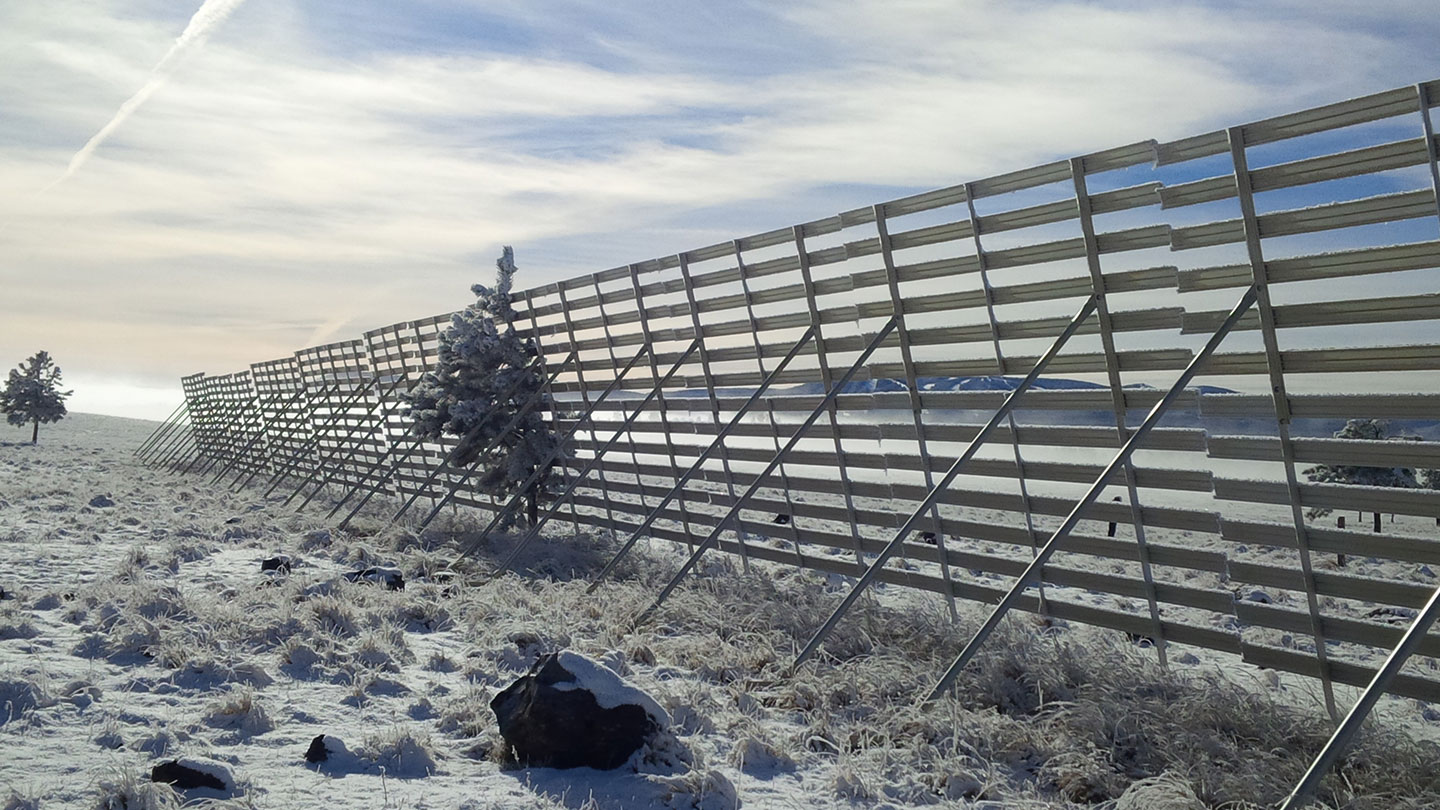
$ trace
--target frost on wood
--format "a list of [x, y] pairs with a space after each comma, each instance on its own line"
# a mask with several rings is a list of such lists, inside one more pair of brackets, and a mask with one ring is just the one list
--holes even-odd
[[543, 375], [536, 361], [540, 351], [534, 341], [516, 333], [510, 292], [516, 270], [512, 249], [507, 245], [497, 263], [498, 273], [495, 288], [473, 285], [476, 302], [453, 316], [449, 329], [441, 334], [437, 363], [406, 397], [413, 435], [435, 440], [445, 436], [459, 437], [453, 464], [459, 468], [479, 463], [478, 488], [501, 500], [513, 496], [538, 469], [545, 471], [528, 493], [533, 517], [536, 494], [547, 485], [551, 467], [561, 451], [559, 439], [542, 415], [548, 407]]

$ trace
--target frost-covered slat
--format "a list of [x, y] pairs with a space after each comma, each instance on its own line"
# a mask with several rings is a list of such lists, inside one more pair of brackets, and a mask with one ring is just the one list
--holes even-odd
[[[1312, 233], [1342, 228], [1435, 216], [1434, 193], [1428, 190], [1404, 192], [1261, 215], [1258, 219], [1261, 237], [1273, 237]], [[1245, 237], [1242, 221], [1235, 219], [1174, 229], [1171, 242], [1172, 250], [1183, 250], [1241, 242]]]
[[[1294, 350], [1282, 352], [1284, 370], [1288, 373], [1323, 373], [1401, 371], [1424, 371], [1440, 369], [1440, 345], [1418, 345], [1336, 349]], [[1216, 374], [1257, 374], [1266, 371], [1266, 358], [1261, 352], [1215, 354], [1207, 370]]]
[[[1279, 164], [1250, 171], [1252, 185], [1255, 192], [1261, 192], [1421, 165], [1428, 161], [1428, 154], [1422, 137]], [[1233, 198], [1235, 194], [1233, 177], [1228, 175], [1214, 177], [1167, 186], [1158, 191], [1164, 209], [1169, 209]]]
[[[1289, 407], [1293, 418], [1315, 418], [1330, 419], [1359, 417], [1393, 419], [1433, 419], [1436, 413], [1440, 413], [1440, 394], [1383, 393], [1379, 394], [1292, 394], [1289, 399]], [[1205, 396], [1199, 399], [1202, 415], [1219, 417], [1245, 417], [1265, 414], [1270, 406], [1268, 396], [1241, 394], [1218, 394]]]
[[[1425, 293], [1416, 295], [1354, 300], [1327, 301], [1276, 306], [1274, 310], [1276, 328], [1295, 328], [1315, 326], [1379, 323], [1440, 319], [1440, 293]], [[1222, 310], [1184, 312], [1182, 331], [1189, 334], [1213, 332], [1228, 312]], [[1252, 330], [1259, 327], [1258, 313], [1250, 313], [1234, 327], [1239, 330]]]
[[[1296, 460], [1304, 463], [1359, 466], [1429, 468], [1440, 468], [1440, 442], [1408, 441], [1373, 441], [1349, 439], [1293, 438], [1292, 443]], [[1216, 458], [1273, 461], [1280, 459], [1278, 440], [1273, 437], [1255, 436], [1210, 436], [1209, 441], [1209, 454]]]
[[[1317, 594], [1325, 596], [1413, 608], [1423, 607], [1436, 588], [1421, 583], [1397, 581], [1317, 569], [1314, 573]], [[1302, 572], [1297, 568], [1240, 560], [1230, 560], [1227, 567], [1231, 581], [1268, 588], [1298, 591], [1304, 591]]]
[[[1335, 484], [1300, 483], [1301, 506], [1312, 508], [1390, 513], [1440, 518], [1440, 499], [1433, 491]], [[1283, 483], [1268, 481], [1218, 477], [1214, 479], [1216, 497], [1225, 500], [1286, 505], [1291, 501]]]
[[[1384, 535], [1312, 525], [1307, 530], [1312, 549], [1317, 552], [1353, 555], [1359, 557], [1377, 557], [1429, 565], [1440, 565], [1440, 540], [1394, 534]], [[1221, 522], [1221, 539], [1232, 544], [1264, 544], [1293, 548], [1294, 538], [1291, 527], [1265, 522], [1224, 518]]]
[[[1246, 643], [1241, 650], [1242, 660], [1255, 666], [1317, 677], [1319, 665], [1314, 655], [1265, 645]], [[1407, 674], [1400, 674], [1394, 678], [1387, 690], [1391, 694], [1432, 702], [1440, 702], [1440, 681], [1430, 680]], [[1332, 658], [1329, 662], [1329, 672], [1334, 681], [1354, 686], [1368, 686], [1375, 676], [1375, 669]]]

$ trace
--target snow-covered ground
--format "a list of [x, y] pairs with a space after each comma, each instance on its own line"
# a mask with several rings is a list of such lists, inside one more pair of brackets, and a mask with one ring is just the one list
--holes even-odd
[[[130, 455], [154, 424], [75, 413], [28, 445], [29, 430], [0, 430], [0, 781], [0, 808], [165, 807], [193, 799], [231, 807], [300, 808], [824, 808], [928, 806], [1006, 808], [1102, 807], [1144, 778], [1163, 776], [1173, 796], [1195, 795], [1193, 804], [1130, 797], [1124, 807], [1239, 807], [1271, 805], [1286, 794], [1330, 730], [1311, 683], [1244, 668], [1218, 655], [1177, 649], [1169, 672], [1118, 634], [1014, 618], [961, 678], [954, 698], [916, 705], [982, 615], [971, 606], [955, 625], [937, 599], [882, 588], [842, 623], [818, 660], [788, 674], [795, 652], [836, 605], [842, 584], [814, 574], [756, 565], [748, 573], [718, 554], [646, 625], [630, 628], [679, 561], [664, 542], [626, 559], [619, 576], [590, 595], [587, 581], [614, 552], [613, 540], [558, 527], [521, 560], [527, 574], [485, 579], [486, 564], [514, 538], [497, 538], [451, 572], [452, 548], [483, 523], [462, 513], [424, 533], [364, 516], [343, 532], [324, 522], [319, 501], [301, 515], [253, 487], [235, 494], [202, 478], [146, 468]], [[505, 763], [489, 701], [544, 651], [571, 649], [604, 662], [656, 699], [673, 720], [672, 733], [613, 772], [516, 768]], [[1323, 794], [1335, 807], [1440, 808], [1440, 712], [1412, 701], [1388, 699]], [[209, 762], [239, 783], [233, 793], [181, 794], [147, 780], [152, 765], [180, 757]], [[398, 567], [408, 583], [398, 592], [341, 576], [372, 564]], [[313, 766], [303, 756], [319, 734], [341, 741], [350, 755]], [[292, 574], [262, 573], [260, 562], [279, 552], [295, 558]]]

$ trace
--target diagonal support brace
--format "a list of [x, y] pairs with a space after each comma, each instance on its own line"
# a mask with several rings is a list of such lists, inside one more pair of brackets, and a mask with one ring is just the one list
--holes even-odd
[[[714, 453], [723, 448], [725, 440], [770, 387], [787, 366], [815, 336], [814, 326], [807, 329], [782, 360], [767, 376], [731, 419], [683, 474], [678, 478], [676, 483], [635, 529], [611, 562], [600, 574], [598, 578], [606, 576], [613, 565], [629, 551], [660, 515], [664, 507], [674, 499]], [[564, 492], [496, 569], [496, 574], [505, 570], [522, 547], [538, 535], [543, 526], [588, 475], [604, 453], [620, 438], [631, 422], [633, 415], [605, 445], [591, 462], [574, 480]]]
[[1080, 521], [1082, 513], [1093, 504], [1115, 473], [1129, 460], [1159, 422], [1174, 401], [1202, 368], [1223, 340], [1257, 300], [1258, 289], [1252, 285], [1203, 348], [1189, 363], [1172, 386], [1154, 407], [1039, 551], [952, 664], [924, 701], [935, 700], [949, 688], [1010, 610], [1015, 606], [1028, 586], [1038, 579], [1044, 566], [1059, 547], [1061, 540], [1069, 534]]
[[1054, 358], [1097, 308], [1099, 296], [1091, 295], [1066, 327], [1017, 386], [1003, 401], [1000, 406], [920, 503], [834, 611], [797, 656], [791, 668], [792, 672], [809, 659], [866, 589], [877, 579], [885, 564], [903, 548], [903, 543], [915, 526], [937, 502], [939, 498], [993, 432], [1011, 413]]
[[[681, 568], [666, 585], [651, 606], [636, 618], [632, 625], [638, 626], [647, 620], [695, 566], [706, 551], [715, 544], [720, 535], [754, 494], [762, 487], [768, 477], [784, 460], [788, 454], [799, 442], [855, 375], [898, 326], [898, 320], [892, 315], [843, 375], [830, 389], [784, 445], [696, 548]], [[612, 570], [619, 558], [618, 554], [587, 590], [593, 592], [603, 580], [605, 572]]]
[[[559, 456], [560, 452], [587, 421], [591, 421], [597, 408], [617, 386], [619, 382], [632, 368], [641, 355], [651, 353], [652, 349], [647, 344], [607, 387], [596, 401], [566, 433], [546, 460], [537, 466], [535, 472], [516, 489], [515, 493], [469, 546], [462, 550], [461, 557], [467, 556], [475, 551], [481, 541], [514, 510], [528, 491], [537, 484], [548, 468]], [[608, 449], [624, 434], [643, 411], [658, 396], [660, 391], [688, 361], [701, 345], [697, 337], [626, 418], [617, 432], [596, 455], [591, 464], [596, 464]], [[533, 535], [527, 534], [507, 556], [503, 562], [491, 575], [497, 574], [510, 564], [521, 549]], [[586, 475], [592, 468], [587, 466]]]

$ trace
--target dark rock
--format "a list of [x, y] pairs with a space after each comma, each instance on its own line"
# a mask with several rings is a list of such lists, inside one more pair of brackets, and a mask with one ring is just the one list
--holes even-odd
[[333, 735], [320, 734], [313, 738], [304, 755], [304, 759], [307, 763], [319, 766], [330, 772], [343, 772], [363, 766], [355, 754], [351, 753], [341, 739]]
[[603, 770], [616, 769], [669, 721], [654, 701], [599, 664], [569, 651], [542, 655], [529, 671], [492, 699], [490, 705], [498, 720], [500, 733], [523, 766], [563, 768], [590, 767]]
[[114, 506], [115, 502], [106, 495], [97, 495], [89, 501], [89, 506], [97, 508], [105, 508]]
[[241, 517], [233, 517], [226, 520], [224, 524], [230, 525], [237, 524], [241, 522]]
[[921, 541], [931, 545], [938, 545], [938, 539], [936, 533], [931, 531], [926, 531], [921, 533]]
[[1395, 624], [1410, 624], [1419, 616], [1417, 609], [1395, 606], [1385, 606], [1368, 611], [1364, 617]]
[[329, 752], [325, 746], [325, 734], [315, 736], [310, 744], [304, 756], [306, 762], [313, 763], [325, 762], [329, 757]]
[[406, 585], [401, 571], [397, 568], [372, 566], [361, 570], [344, 574], [345, 579], [352, 582], [366, 581], [378, 584], [384, 584], [388, 590], [403, 590]]
[[279, 573], [287, 574], [291, 572], [292, 566], [292, 559], [289, 555], [279, 554], [275, 556], [261, 561], [261, 571], [275, 571]]
[[167, 783], [182, 791], [199, 788], [207, 788], [225, 792], [229, 788], [223, 780], [211, 773], [183, 764], [176, 759], [152, 767], [151, 782]]
[[791, 517], [787, 514], [778, 514], [773, 518], [773, 523], [777, 525], [788, 525], [791, 521]]
[[1273, 603], [1273, 599], [1265, 592], [1261, 590], [1253, 590], [1242, 597], [1243, 600], [1264, 604], [1269, 604]]

